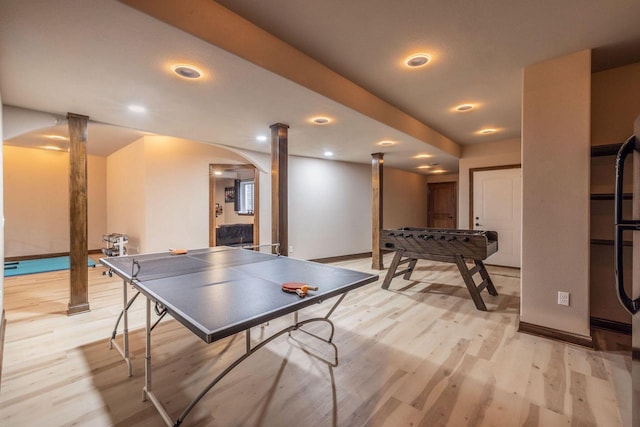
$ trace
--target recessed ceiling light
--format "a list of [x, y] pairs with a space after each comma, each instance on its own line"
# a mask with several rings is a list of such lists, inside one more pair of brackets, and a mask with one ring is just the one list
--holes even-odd
[[446, 172], [445, 170], [434, 170], [430, 172], [433, 173], [438, 174]]
[[463, 104], [456, 107], [455, 106], [455, 110], [459, 112], [464, 112], [472, 110], [474, 108], [474, 104]]
[[266, 142], [268, 138], [266, 138], [268, 137], [264, 135], [260, 135], [256, 137], [256, 140], [260, 142]]
[[46, 137], [50, 139], [57, 140], [67, 141], [68, 139], [67, 137], [58, 135], [47, 135]]
[[177, 64], [172, 66], [173, 71], [179, 76], [190, 80], [197, 79], [202, 77], [202, 72], [196, 67], [191, 65], [185, 64]]
[[378, 143], [378, 145], [383, 146], [391, 146], [397, 143], [395, 141], [387, 140], [383, 140]]
[[139, 113], [143, 113], [147, 111], [146, 107], [145, 107], [141, 105], [133, 105], [133, 104], [128, 106], [128, 110], [132, 112]]
[[331, 122], [331, 119], [327, 117], [319, 116], [311, 119], [311, 121], [315, 124], [324, 125], [322, 124], [327, 124]]
[[433, 156], [429, 154], [420, 154], [415, 156], [412, 158], [419, 159], [430, 158]]
[[493, 128], [487, 128], [479, 131], [480, 134], [485, 135], [493, 134], [493, 133], [497, 132], [497, 130]]
[[429, 63], [431, 59], [431, 55], [424, 53], [420, 53], [409, 56], [405, 60], [405, 64], [409, 67], [414, 68], [421, 67]]
[[421, 169], [428, 169], [432, 167], [428, 165], [427, 165], [421, 165], [416, 168]]
[[223, 172], [218, 170], [216, 170], [215, 172], [214, 170], [214, 175], [215, 175], [219, 176], [223, 174]]
[[333, 152], [329, 151], [325, 151], [324, 154], [324, 156], [328, 157], [332, 157], [334, 154]]

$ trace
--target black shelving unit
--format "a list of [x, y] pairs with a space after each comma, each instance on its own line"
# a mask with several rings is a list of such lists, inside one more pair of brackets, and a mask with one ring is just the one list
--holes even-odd
[[[592, 267], [597, 266], [596, 270], [600, 272], [598, 277], [594, 279], [591, 286], [592, 298], [594, 290], [593, 286], [596, 286], [600, 295], [603, 291], [602, 286], [609, 288], [613, 291], [615, 286], [615, 278], [613, 272], [613, 261], [614, 239], [591, 238], [590, 242], [592, 246], [592, 257], [591, 261]], [[629, 333], [630, 325], [613, 319], [620, 317], [614, 315], [611, 319], [608, 312], [603, 312], [600, 308], [599, 315], [594, 316], [593, 312], [591, 319], [591, 326], [593, 327], [614, 330], [620, 333]], [[615, 183], [611, 182], [610, 188], [611, 192], [609, 192], [609, 183], [605, 184], [604, 192], [595, 192], [590, 195], [590, 200], [594, 203], [601, 205], [603, 202], [607, 206], [606, 211], [609, 211], [610, 204], [611, 222], [611, 232], [613, 232], [614, 224], [614, 195]], [[618, 143], [591, 147], [591, 157], [610, 157], [615, 158], [623, 143]], [[622, 200], [632, 200], [632, 193], [625, 193]], [[628, 247], [632, 247], [632, 241], [624, 241], [623, 246]], [[609, 268], [608, 264], [610, 264], [611, 272], [603, 275], [603, 271]], [[592, 301], [592, 310], [595, 308]], [[596, 296], [596, 304], [599, 297]]]

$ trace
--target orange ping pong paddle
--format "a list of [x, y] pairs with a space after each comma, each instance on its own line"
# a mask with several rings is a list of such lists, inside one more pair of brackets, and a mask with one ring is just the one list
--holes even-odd
[[282, 290], [286, 292], [298, 294], [301, 298], [307, 295], [307, 291], [314, 291], [318, 290], [318, 287], [312, 286], [302, 282], [286, 282], [282, 284]]

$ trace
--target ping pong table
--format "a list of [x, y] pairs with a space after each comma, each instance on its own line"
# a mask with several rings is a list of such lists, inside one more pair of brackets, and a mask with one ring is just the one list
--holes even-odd
[[[123, 280], [123, 309], [118, 319], [110, 341], [110, 347], [114, 345], [125, 359], [131, 377], [131, 362], [129, 357], [127, 311], [140, 293], [146, 297], [146, 325], [145, 384], [143, 388], [143, 401], [150, 399], [168, 426], [179, 426], [195, 406], [225, 375], [258, 350], [281, 335], [299, 330], [332, 345], [335, 327], [329, 318], [350, 290], [378, 280], [378, 276], [337, 267], [234, 247], [214, 247], [189, 251], [185, 254], [160, 253], [103, 258], [99, 261]], [[151, 388], [151, 333], [167, 313], [204, 341], [208, 343], [245, 331], [246, 351], [217, 376], [190, 402], [177, 419], [173, 420]], [[293, 313], [293, 323], [252, 346], [250, 329], [282, 316]], [[325, 316], [299, 320], [298, 311], [306, 307], [323, 302], [331, 297], [338, 297]], [[303, 298], [294, 293], [282, 292], [281, 285], [288, 282], [303, 282], [319, 288]], [[329, 338], [324, 338], [304, 330], [301, 326], [318, 321], [326, 322], [330, 327]], [[120, 347], [115, 340], [119, 321], [124, 318], [123, 329], [124, 347]], [[131, 285], [138, 292], [129, 300], [127, 290]], [[158, 318], [152, 323], [152, 302]]]

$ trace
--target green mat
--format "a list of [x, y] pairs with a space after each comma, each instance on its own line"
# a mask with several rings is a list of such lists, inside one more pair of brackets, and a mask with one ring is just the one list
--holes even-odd
[[[71, 269], [70, 268], [70, 260], [69, 256], [60, 256], [62, 257], [43, 258], [30, 260], [16, 261], [8, 261], [4, 263], [4, 276], [7, 277], [30, 274]], [[88, 258], [87, 267], [95, 267], [96, 263], [92, 259]]]

